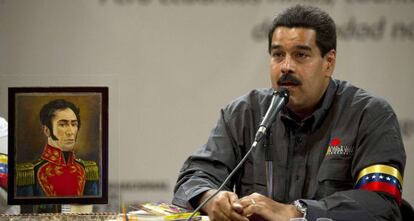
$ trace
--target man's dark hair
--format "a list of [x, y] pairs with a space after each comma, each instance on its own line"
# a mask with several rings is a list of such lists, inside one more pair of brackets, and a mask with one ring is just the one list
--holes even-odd
[[320, 51], [322, 57], [331, 50], [334, 49], [336, 50], [336, 27], [334, 22], [332, 18], [327, 13], [320, 9], [315, 7], [309, 6], [297, 5], [287, 9], [275, 17], [269, 31], [268, 36], [268, 49], [270, 54], [273, 33], [277, 27], [285, 27], [292, 28], [296, 27], [305, 28], [309, 28], [315, 30], [316, 34], [316, 44]]
[[49, 128], [51, 135], [52, 139], [56, 140], [58, 139], [54, 136], [52, 123], [52, 119], [54, 116], [56, 111], [59, 110], [63, 110], [68, 108], [72, 110], [75, 114], [78, 122], [78, 127], [79, 129], [81, 124], [80, 115], [80, 111], [78, 107], [74, 104], [70, 102], [63, 99], [59, 99], [51, 101], [43, 106], [40, 112], [40, 118], [41, 124]]

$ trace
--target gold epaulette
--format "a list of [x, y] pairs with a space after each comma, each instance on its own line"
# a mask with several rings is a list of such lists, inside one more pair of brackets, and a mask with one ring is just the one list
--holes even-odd
[[87, 161], [79, 159], [77, 161], [81, 163], [84, 166], [86, 175], [86, 180], [89, 181], [95, 181], [99, 180], [99, 170], [96, 162], [92, 161]]
[[35, 183], [35, 179], [34, 170], [35, 164], [33, 163], [20, 163], [16, 165], [16, 182], [17, 186], [32, 185]]

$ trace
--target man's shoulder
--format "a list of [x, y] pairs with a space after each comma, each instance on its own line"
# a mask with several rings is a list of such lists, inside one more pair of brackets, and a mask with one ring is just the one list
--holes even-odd
[[265, 104], [270, 102], [273, 91], [271, 88], [261, 88], [259, 89], [254, 89], [247, 93], [231, 101], [225, 108], [226, 111], [231, 113], [233, 112], [237, 112], [249, 110], [253, 110], [255, 111], [263, 107]]
[[19, 186], [31, 185], [35, 184], [35, 174], [37, 169], [41, 164], [45, 162], [43, 159], [40, 159], [34, 162], [29, 162], [17, 163], [16, 166], [16, 185]]
[[391, 105], [383, 98], [368, 91], [364, 89], [354, 85], [346, 81], [338, 80], [334, 80], [337, 85], [337, 90], [335, 96], [336, 104], [347, 107], [348, 106], [353, 109], [358, 110], [368, 110], [372, 109], [378, 111], [393, 112]]
[[92, 181], [99, 180], [99, 169], [97, 164], [95, 161], [87, 160], [83, 160], [79, 158], [78, 158], [74, 160], [84, 167], [87, 181]]

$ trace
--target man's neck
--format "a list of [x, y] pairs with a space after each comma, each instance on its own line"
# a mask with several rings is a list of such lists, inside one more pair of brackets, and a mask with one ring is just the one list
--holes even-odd
[[296, 121], [299, 122], [301, 122], [310, 116], [317, 110], [322, 106], [323, 102], [327, 89], [325, 91], [319, 99], [319, 101], [314, 105], [308, 108], [298, 109], [300, 110], [295, 110], [289, 109], [293, 114], [292, 118]]
[[68, 151], [62, 151], [66, 164], [67, 163], [70, 156], [71, 156], [72, 152]]
[[295, 121], [300, 122], [304, 121], [306, 119], [314, 113], [320, 106], [320, 104], [323, 102], [319, 102], [319, 103], [311, 108], [307, 109], [305, 109], [297, 111], [291, 111], [295, 114], [292, 117]]

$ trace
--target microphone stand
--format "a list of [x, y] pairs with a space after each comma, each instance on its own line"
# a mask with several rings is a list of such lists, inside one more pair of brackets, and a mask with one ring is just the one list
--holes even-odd
[[253, 142], [250, 148], [243, 158], [241, 160], [239, 163], [228, 176], [223, 182], [219, 188], [211, 195], [202, 202], [194, 211], [186, 220], [187, 221], [191, 221], [191, 220], [194, 216], [209, 200], [215, 196], [223, 189], [225, 185], [235, 173], [243, 164], [245, 162], [252, 151], [257, 145], [261, 140], [261, 139], [257, 141], [255, 141]]
[[[278, 91], [274, 91], [272, 95], [272, 99], [269, 107], [257, 131], [253, 142], [249, 150], [237, 165], [231, 172], [216, 191], [211, 195], [204, 200], [193, 212], [185, 221], [190, 221], [194, 216], [208, 201], [219, 193], [224, 187], [231, 178], [236, 172], [245, 162], [252, 151], [257, 145], [258, 143], [262, 141], [264, 137], [268, 137], [269, 132], [268, 134], [267, 130], [270, 129], [271, 125], [274, 121], [278, 112], [288, 103], [289, 97], [289, 92], [286, 88], [282, 88]], [[272, 176], [268, 178], [268, 185], [268, 193], [272, 198], [273, 192], [273, 162], [266, 159], [267, 168], [268, 172], [268, 176]], [[270, 153], [270, 150], [266, 151]], [[267, 152], [266, 155], [270, 155]], [[270, 156], [266, 156], [270, 158], [271, 160]]]
[[267, 133], [265, 142], [266, 141], [264, 145], [265, 150], [265, 154], [266, 172], [266, 180], [267, 192], [267, 196], [271, 199], [273, 199], [273, 155], [271, 147], [271, 140], [270, 142], [271, 133]]

